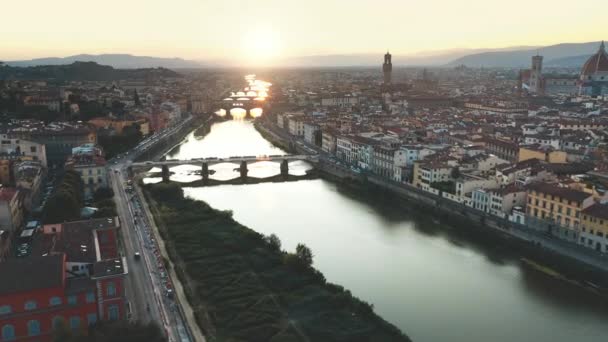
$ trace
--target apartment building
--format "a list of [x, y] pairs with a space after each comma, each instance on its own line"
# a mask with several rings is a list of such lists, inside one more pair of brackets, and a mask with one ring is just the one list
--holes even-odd
[[539, 222], [547, 223], [549, 230], [561, 227], [566, 228], [565, 237], [570, 238], [578, 236], [578, 232], [581, 227], [581, 211], [592, 205], [594, 200], [591, 194], [552, 184], [539, 182], [527, 185], [527, 201], [526, 210], [527, 216]]
[[582, 210], [582, 227], [579, 242], [582, 245], [600, 252], [608, 253], [608, 203], [596, 203]]

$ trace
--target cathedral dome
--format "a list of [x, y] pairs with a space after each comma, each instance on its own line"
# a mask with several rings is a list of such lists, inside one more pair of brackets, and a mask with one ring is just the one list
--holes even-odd
[[581, 76], [592, 76], [597, 73], [604, 72], [608, 73], [608, 55], [605, 49], [604, 41], [602, 42], [599, 49], [597, 53], [590, 57], [584, 65], [581, 72]]

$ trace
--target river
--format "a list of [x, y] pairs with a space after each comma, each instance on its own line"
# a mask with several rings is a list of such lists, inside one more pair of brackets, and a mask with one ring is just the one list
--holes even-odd
[[[248, 185], [229, 185], [184, 189], [187, 196], [205, 201], [215, 208], [232, 210], [237, 221], [263, 234], [275, 233], [280, 237], [284, 249], [293, 251], [297, 243], [306, 243], [314, 252], [314, 265], [323, 272], [328, 280], [348, 288], [358, 297], [373, 304], [376, 312], [401, 329], [417, 342], [459, 341], [606, 341], [608, 337], [608, 308], [598, 302], [598, 298], [566, 283], [554, 279], [523, 266], [518, 257], [503, 247], [480, 244], [456, 232], [454, 227], [409, 210], [389, 198], [346, 189], [321, 179], [295, 182]], [[268, 142], [255, 130], [251, 122], [235, 120], [214, 124], [207, 135], [197, 131], [190, 134], [182, 144], [169, 153], [168, 159], [282, 154], [286, 153]], [[250, 175], [265, 176], [279, 173], [279, 164], [266, 162], [252, 165]], [[175, 181], [190, 181], [201, 177], [193, 172], [200, 170], [200, 166], [173, 168]], [[238, 176], [234, 164], [222, 164], [212, 167], [216, 172], [212, 177], [227, 179]], [[300, 174], [311, 167], [303, 162], [291, 162], [290, 172]], [[152, 183], [160, 179], [147, 179]]]

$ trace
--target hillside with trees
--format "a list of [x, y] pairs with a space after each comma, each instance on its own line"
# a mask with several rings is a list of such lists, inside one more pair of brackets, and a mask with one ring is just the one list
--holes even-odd
[[76, 62], [66, 65], [50, 65], [23, 67], [15, 67], [4, 64], [0, 64], [0, 79], [31, 80], [40, 79], [62, 81], [105, 81], [135, 79], [144, 79], [164, 78], [181, 77], [181, 75], [171, 70], [163, 68], [123, 69], [116, 69], [110, 66], [101, 65], [94, 62]]

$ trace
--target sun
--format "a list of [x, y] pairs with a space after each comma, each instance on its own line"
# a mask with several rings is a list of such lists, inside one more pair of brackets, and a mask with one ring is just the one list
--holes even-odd
[[272, 60], [277, 58], [281, 52], [281, 45], [279, 33], [271, 28], [265, 27], [252, 27], [243, 37], [243, 48], [245, 55], [243, 59], [247, 60], [251, 63], [257, 64], [270, 62]]

